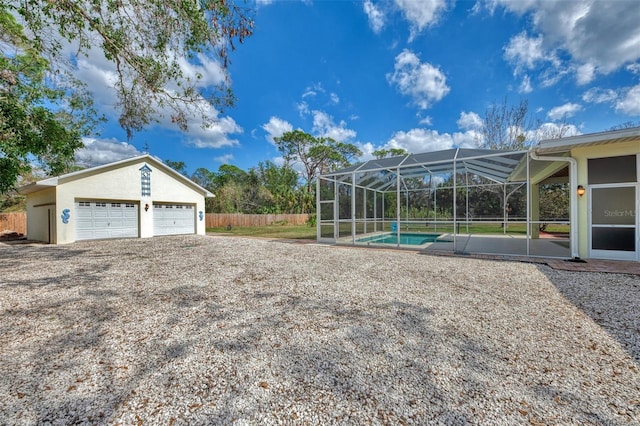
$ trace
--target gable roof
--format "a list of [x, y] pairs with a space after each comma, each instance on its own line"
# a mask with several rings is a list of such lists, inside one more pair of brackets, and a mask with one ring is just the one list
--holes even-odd
[[46, 178], [24, 186], [18, 189], [19, 193], [24, 195], [44, 189], [58, 186], [60, 184], [83, 178], [119, 168], [142, 161], [150, 163], [184, 184], [203, 194], [206, 197], [215, 197], [214, 194], [194, 182], [163, 163], [159, 160], [148, 154], [129, 158], [115, 162], [81, 170], [54, 177]]

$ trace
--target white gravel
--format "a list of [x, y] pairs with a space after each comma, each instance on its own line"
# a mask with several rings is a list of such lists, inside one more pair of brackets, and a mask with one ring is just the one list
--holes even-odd
[[60, 247], [34, 244], [0, 244], [0, 424], [322, 424], [587, 424], [640, 424], [640, 277], [630, 275], [565, 272], [534, 264], [429, 256], [408, 252], [297, 244], [244, 238], [186, 236], [78, 243]]

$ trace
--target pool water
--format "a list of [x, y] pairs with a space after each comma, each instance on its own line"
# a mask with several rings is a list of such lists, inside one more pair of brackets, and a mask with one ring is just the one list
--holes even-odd
[[[400, 233], [400, 245], [421, 245], [430, 242], [436, 241], [441, 234], [410, 233]], [[389, 233], [387, 234], [377, 235], [360, 239], [356, 242], [367, 243], [394, 244], [398, 244], [397, 233]]]

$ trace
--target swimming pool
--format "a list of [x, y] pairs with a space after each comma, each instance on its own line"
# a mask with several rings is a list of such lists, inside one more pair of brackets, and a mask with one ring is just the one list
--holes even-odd
[[[400, 233], [400, 245], [421, 245], [430, 242], [436, 241], [441, 234], [427, 233]], [[358, 239], [357, 242], [364, 243], [396, 244], [398, 243], [396, 232], [385, 234], [377, 235]]]

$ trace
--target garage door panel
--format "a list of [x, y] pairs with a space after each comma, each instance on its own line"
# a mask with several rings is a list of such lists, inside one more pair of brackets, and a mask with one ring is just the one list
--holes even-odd
[[195, 233], [195, 210], [192, 205], [178, 204], [164, 204], [156, 203], [154, 206], [154, 235], [167, 235], [190, 234]]
[[92, 201], [76, 202], [76, 240], [82, 240], [101, 239], [131, 237], [138, 237], [138, 211], [137, 204], [133, 203]]

